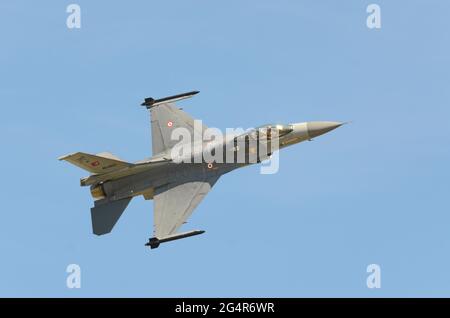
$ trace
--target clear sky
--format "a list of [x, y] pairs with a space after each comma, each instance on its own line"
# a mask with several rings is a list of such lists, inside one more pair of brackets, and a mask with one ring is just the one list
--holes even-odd
[[[174, 297], [215, 296], [362, 296], [450, 296], [450, 168], [450, 2], [442, 0], [426, 1], [267, 1], [144, 1], [120, 2], [78, 0], [81, 10], [81, 29], [67, 29], [67, 1], [5, 1], [0, 4], [0, 123], [1, 157], [0, 296], [170, 296]], [[92, 202], [88, 189], [79, 187], [79, 179], [87, 173], [55, 158], [74, 151], [94, 152], [109, 151], [129, 162], [151, 156], [151, 139], [148, 114], [139, 104], [145, 96], [160, 97], [198, 89], [202, 93], [178, 105], [213, 128], [252, 127], [270, 122], [298, 122], [316, 120], [353, 121], [325, 136], [282, 150], [278, 174], [261, 175], [257, 166], [241, 169], [221, 178], [183, 229], [206, 229], [203, 235], [166, 244], [153, 251], [143, 246], [152, 233], [153, 203], [135, 197], [111, 234], [99, 238], [91, 233], [90, 209]], [[81, 267], [81, 289], [66, 288], [66, 267], [73, 262]], [[366, 7], [373, 2], [381, 5], [381, 29], [368, 29]], [[381, 268], [381, 289], [367, 289], [367, 265], [378, 264]]]

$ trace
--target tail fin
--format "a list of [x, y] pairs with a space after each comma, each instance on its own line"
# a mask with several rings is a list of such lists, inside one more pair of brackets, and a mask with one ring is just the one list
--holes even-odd
[[105, 234], [110, 233], [125, 209], [128, 205], [132, 198], [127, 198], [102, 204], [96, 205], [91, 209], [91, 214], [93, 233], [97, 235], [101, 235]]
[[109, 153], [105, 152], [94, 155], [89, 154], [81, 152], [77, 152], [72, 154], [66, 155], [57, 159], [67, 161], [93, 174], [101, 174], [106, 173], [126, 167], [133, 165], [123, 161], [119, 159], [113, 155]]

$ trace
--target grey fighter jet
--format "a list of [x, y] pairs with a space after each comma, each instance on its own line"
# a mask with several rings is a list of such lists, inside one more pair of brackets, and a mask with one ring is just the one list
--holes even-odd
[[[65, 160], [89, 172], [90, 176], [80, 179], [81, 186], [90, 186], [91, 194], [95, 201], [91, 211], [93, 233], [97, 235], [107, 234], [111, 231], [133, 197], [142, 195], [145, 199], [154, 201], [154, 235], [146, 245], [156, 249], [161, 243], [201, 234], [205, 231], [196, 230], [185, 232], [177, 232], [222, 175], [238, 168], [263, 161], [271, 157], [274, 151], [287, 146], [311, 139], [343, 125], [339, 122], [314, 122], [266, 125], [240, 133], [227, 135], [223, 138], [217, 138], [213, 141], [205, 139], [206, 126], [198, 122], [181, 109], [175, 106], [174, 102], [191, 97], [199, 92], [195, 91], [159, 99], [146, 98], [142, 104], [150, 112], [153, 157], [133, 163], [126, 162], [109, 153], [104, 152], [95, 155], [79, 152], [60, 157], [59, 160]], [[181, 140], [173, 137], [176, 131], [189, 134], [192, 138], [187, 140]], [[204, 157], [205, 148], [213, 155], [217, 155], [213, 159]], [[275, 149], [272, 144], [278, 144]], [[189, 151], [179, 151], [187, 148]]]

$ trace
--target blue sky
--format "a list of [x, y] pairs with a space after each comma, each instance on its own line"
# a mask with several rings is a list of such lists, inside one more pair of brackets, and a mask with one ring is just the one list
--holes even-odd
[[[444, 0], [420, 1], [186, 1], [135, 1], [125, 4], [102, 1], [76, 1], [81, 7], [81, 29], [71, 30], [66, 27], [68, 1], [13, 1], [0, 3], [0, 67], [2, 199], [0, 230], [0, 296], [41, 296], [74, 297], [87, 296], [214, 297], [218, 296], [263, 297], [358, 296], [362, 297], [401, 296], [450, 296], [450, 211], [449, 207], [450, 115], [450, 3]], [[297, 122], [315, 120], [350, 121], [354, 122], [317, 139], [282, 150], [278, 174], [261, 175], [257, 166], [239, 170], [223, 177], [193, 215], [185, 229], [206, 229], [203, 235], [167, 244], [152, 252], [143, 246], [152, 232], [152, 203], [135, 197], [111, 234], [100, 238], [91, 233], [89, 189], [79, 187], [79, 179], [87, 173], [55, 159], [74, 150], [95, 153], [107, 150], [128, 161], [135, 161], [151, 155], [151, 140], [148, 115], [138, 104], [147, 96], [160, 97], [197, 89], [202, 92], [181, 106], [211, 127], [252, 127], [269, 122]], [[381, 5], [382, 29], [373, 31], [366, 27], [366, 6], [373, 2]], [[73, 263], [81, 265], [82, 289], [66, 288], [66, 265]], [[373, 262], [381, 266], [381, 289], [366, 288], [366, 267]]]

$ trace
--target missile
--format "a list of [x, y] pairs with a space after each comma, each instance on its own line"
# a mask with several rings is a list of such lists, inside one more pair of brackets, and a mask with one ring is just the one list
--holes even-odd
[[199, 93], [199, 91], [192, 91], [190, 92], [184, 93], [167, 97], [166, 97], [159, 99], [155, 99], [151, 97], [145, 99], [143, 103], [141, 103], [141, 106], [146, 106], [147, 110], [158, 105], [165, 103], [173, 102], [184, 99], [189, 98]]
[[146, 246], [150, 246], [151, 249], [157, 248], [162, 243], [180, 239], [201, 234], [202, 234], [206, 231], [196, 230], [192, 230], [194, 231], [190, 231], [181, 233], [177, 233], [161, 238], [154, 237], [149, 239], [149, 242], [144, 245]]

